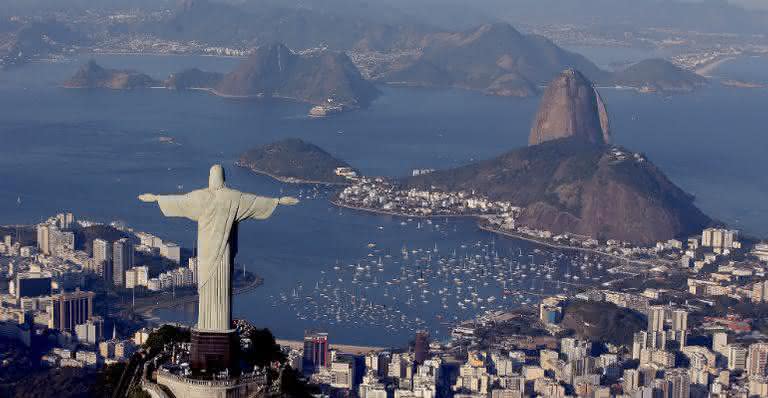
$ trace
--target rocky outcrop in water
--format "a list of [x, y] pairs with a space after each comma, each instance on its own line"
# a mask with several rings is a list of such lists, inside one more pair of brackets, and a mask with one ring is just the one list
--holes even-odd
[[126, 89], [145, 88], [161, 86], [163, 84], [157, 81], [145, 74], [129, 70], [108, 69], [100, 66], [95, 61], [91, 60], [79, 69], [77, 73], [71, 78], [63, 83], [63, 86], [67, 88], [96, 88], [119, 89]]

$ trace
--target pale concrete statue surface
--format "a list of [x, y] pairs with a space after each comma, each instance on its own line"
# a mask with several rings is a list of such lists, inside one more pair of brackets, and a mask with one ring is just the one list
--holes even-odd
[[210, 168], [209, 187], [197, 190], [181, 195], [165, 195], [143, 194], [138, 197], [142, 202], [157, 202], [163, 214], [168, 217], [184, 217], [196, 222], [198, 226], [198, 292], [199, 296], [197, 329], [201, 331], [226, 331], [231, 329], [232, 268], [237, 249], [237, 227], [239, 222], [248, 219], [264, 220], [270, 217], [278, 205], [295, 205], [299, 201], [293, 197], [271, 198], [242, 192], [228, 188], [225, 184], [224, 169], [219, 165], [215, 165]]

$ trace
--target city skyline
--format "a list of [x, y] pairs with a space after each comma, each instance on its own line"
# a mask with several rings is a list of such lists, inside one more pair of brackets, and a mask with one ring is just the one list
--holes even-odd
[[164, 0], [7, 0], [0, 15], [0, 397], [223, 398], [750, 398], [768, 396], [768, 211], [764, 125], [768, 125], [768, 9], [751, 0], [480, 0], [357, 1]]

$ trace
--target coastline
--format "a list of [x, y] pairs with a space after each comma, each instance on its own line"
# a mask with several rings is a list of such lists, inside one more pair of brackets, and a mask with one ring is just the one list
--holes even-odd
[[329, 202], [337, 207], [361, 212], [392, 216], [402, 218], [416, 218], [425, 219], [448, 218], [470, 218], [483, 219], [491, 215], [477, 215], [473, 214], [451, 215], [442, 215], [438, 214], [428, 215], [412, 215], [390, 211], [360, 207], [353, 206], [338, 202], [336, 199], [330, 199]]
[[249, 170], [252, 172], [269, 177], [279, 182], [288, 184], [303, 185], [312, 185], [335, 186], [349, 186], [349, 183], [308, 180], [298, 178], [281, 176], [276, 175], [244, 164], [238, 160], [234, 162], [235, 166]]
[[352, 206], [341, 203], [335, 200], [329, 200], [332, 204], [338, 207], [363, 212], [405, 218], [420, 218], [424, 219], [441, 218], [473, 218], [477, 220], [477, 227], [482, 230], [491, 233], [499, 235], [512, 239], [520, 240], [539, 245], [560, 250], [578, 251], [591, 253], [609, 257], [632, 264], [647, 266], [657, 266], [660, 265], [651, 261], [631, 259], [615, 254], [603, 252], [595, 249], [576, 246], [571, 246], [554, 243], [510, 231], [505, 231], [490, 227], [486, 223], [488, 215], [432, 215], [428, 216], [420, 215], [411, 215], [375, 209], [371, 209]]
[[695, 69], [693, 72], [704, 77], [711, 78], [714, 71], [722, 65], [727, 62], [738, 59], [734, 56], [729, 56], [717, 59], [700, 67]]
[[87, 51], [80, 54], [87, 55], [100, 55], [119, 56], [123, 55], [128, 56], [142, 56], [165, 57], [202, 57], [221, 58], [244, 59], [248, 56], [234, 56], [214, 54], [183, 53], [162, 53], [140, 52], [130, 52], [108, 51]]
[[636, 264], [648, 266], [655, 266], [659, 265], [649, 261], [631, 259], [614, 254], [604, 252], [594, 249], [575, 246], [570, 246], [549, 242], [509, 231], [505, 231], [493, 228], [479, 222], [477, 227], [482, 230], [515, 239], [522, 240], [556, 249], [587, 252], [610, 257], [632, 264]]

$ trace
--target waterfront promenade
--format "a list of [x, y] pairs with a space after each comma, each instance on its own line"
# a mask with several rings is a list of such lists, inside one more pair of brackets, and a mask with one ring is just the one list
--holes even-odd
[[580, 251], [610, 257], [624, 262], [628, 264], [640, 265], [646, 267], [655, 267], [661, 265], [672, 265], [669, 261], [660, 259], [650, 260], [640, 260], [587, 247], [561, 244], [529, 236], [512, 231], [502, 230], [488, 225], [488, 218], [494, 216], [493, 214], [443, 214], [421, 215], [404, 213], [354, 206], [343, 203], [337, 199], [329, 201], [334, 205], [341, 208], [357, 211], [403, 218], [471, 218], [476, 219], [478, 228], [484, 231], [510, 238], [521, 240], [559, 250]]

